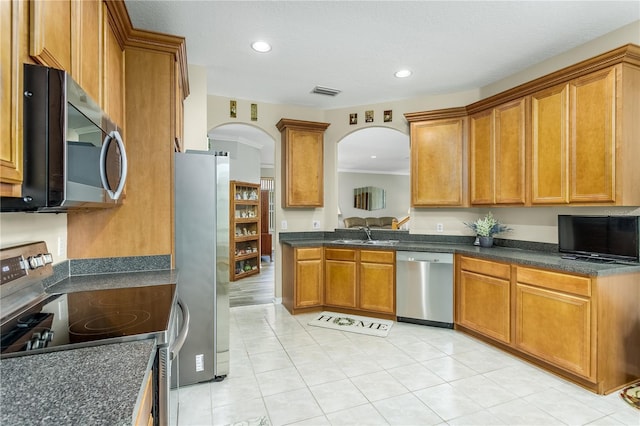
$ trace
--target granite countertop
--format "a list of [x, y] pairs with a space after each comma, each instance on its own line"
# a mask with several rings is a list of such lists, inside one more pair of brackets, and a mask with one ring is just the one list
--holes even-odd
[[142, 385], [150, 374], [155, 354], [155, 340], [143, 340], [134, 342], [113, 344], [2, 359], [0, 363], [0, 374], [2, 381], [0, 388], [0, 398], [2, 405], [0, 412], [0, 425], [40, 425], [44, 424], [67, 425], [130, 425], [134, 423], [137, 405], [141, 399]]
[[[0, 360], [0, 400], [2, 404], [0, 411], [0, 424], [111, 425], [131, 425], [142, 397], [143, 386], [151, 372], [156, 350], [155, 338], [128, 342], [54, 351], [46, 353], [8, 358]], [[47, 293], [71, 293], [79, 291], [172, 284], [177, 284], [178, 271], [170, 268], [170, 255], [137, 257], [73, 260], [54, 265], [54, 275], [43, 283]]]
[[57, 293], [62, 292], [66, 293], [79, 291], [131, 287], [136, 287], [177, 283], [178, 273], [176, 269], [166, 269], [168, 270], [148, 271], [122, 272], [118, 273], [106, 273], [87, 275], [75, 275], [67, 277], [47, 288], [47, 292], [52, 293]]
[[[604, 276], [640, 272], [640, 264], [602, 263], [587, 261], [565, 259], [557, 252], [540, 251], [533, 249], [495, 246], [491, 248], [483, 248], [475, 246], [470, 242], [464, 243], [436, 241], [431, 243], [426, 234], [421, 241], [413, 234], [410, 239], [402, 239], [407, 234], [397, 233], [386, 233], [382, 237], [374, 235], [374, 239], [397, 239], [398, 243], [394, 245], [384, 246], [338, 243], [334, 240], [345, 238], [341, 235], [337, 236], [330, 233], [316, 233], [320, 235], [310, 235], [314, 233], [304, 233], [287, 235], [280, 233], [280, 242], [293, 247], [309, 247], [320, 246], [340, 248], [341, 247], [364, 248], [376, 250], [413, 251], [470, 254], [477, 257], [538, 267], [553, 269], [566, 272], [582, 274], [590, 276]], [[523, 243], [524, 248], [527, 244]]]

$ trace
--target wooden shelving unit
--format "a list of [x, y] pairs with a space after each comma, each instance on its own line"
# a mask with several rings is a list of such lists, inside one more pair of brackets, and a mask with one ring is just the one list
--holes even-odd
[[230, 281], [234, 281], [260, 273], [260, 268], [261, 249], [260, 238], [261, 229], [260, 224], [260, 186], [256, 184], [234, 181], [230, 181], [230, 195], [231, 199], [230, 206], [230, 256], [232, 268], [230, 270]]

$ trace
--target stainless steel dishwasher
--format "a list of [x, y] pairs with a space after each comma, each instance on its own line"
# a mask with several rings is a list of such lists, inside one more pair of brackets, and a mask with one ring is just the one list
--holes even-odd
[[453, 328], [453, 253], [437, 253], [397, 251], [396, 256], [396, 287], [397, 291], [396, 304], [397, 320], [400, 321], [449, 328]]

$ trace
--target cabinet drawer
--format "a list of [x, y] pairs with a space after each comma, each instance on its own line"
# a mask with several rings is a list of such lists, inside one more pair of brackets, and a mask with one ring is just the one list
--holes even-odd
[[505, 279], [510, 279], [510, 265], [496, 262], [460, 256], [460, 268], [464, 270]]
[[591, 279], [586, 277], [571, 275], [556, 272], [527, 268], [517, 267], [517, 282], [524, 283], [536, 286], [564, 292], [585, 296], [591, 296]]
[[296, 251], [296, 260], [301, 260], [322, 259], [322, 248], [297, 248]]
[[350, 249], [340, 249], [327, 248], [325, 251], [325, 259], [337, 260], [352, 261], [356, 261], [356, 250]]
[[387, 263], [394, 264], [394, 257], [395, 252], [388, 251], [366, 250], [361, 250], [360, 254], [360, 258], [361, 262], [383, 263]]

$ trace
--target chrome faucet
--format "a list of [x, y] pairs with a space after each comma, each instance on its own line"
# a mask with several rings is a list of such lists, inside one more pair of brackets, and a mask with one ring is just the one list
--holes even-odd
[[365, 233], [367, 237], [368, 241], [372, 241], [371, 231], [368, 225], [364, 227], [360, 227], [360, 230], [363, 230]]

